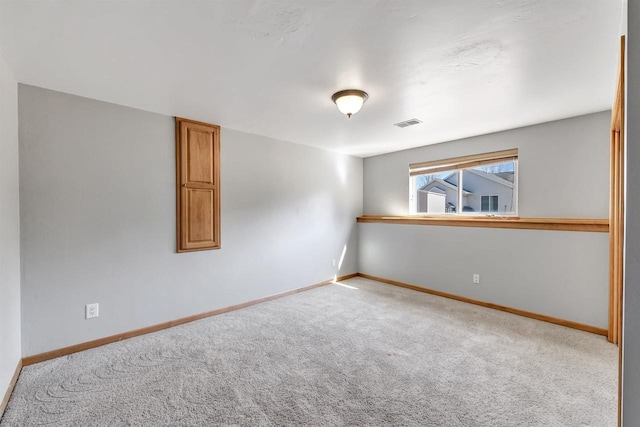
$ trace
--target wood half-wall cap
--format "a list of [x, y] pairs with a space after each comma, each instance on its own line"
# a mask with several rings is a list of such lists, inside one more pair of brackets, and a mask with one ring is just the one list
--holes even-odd
[[356, 218], [358, 223], [379, 223], [396, 224], [442, 226], [469, 227], [492, 228], [518, 229], [564, 231], [601, 232], [609, 232], [609, 219], [575, 218], [532, 218], [489, 216], [396, 216], [374, 215], [364, 215]]

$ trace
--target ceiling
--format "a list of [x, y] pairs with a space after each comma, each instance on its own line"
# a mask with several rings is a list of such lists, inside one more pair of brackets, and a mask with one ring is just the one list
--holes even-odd
[[[19, 82], [160, 113], [214, 123], [229, 128], [363, 157], [610, 109], [615, 88], [622, 0], [372, 0], [54, 1], [1, 0], [0, 9], [0, 50]], [[340, 113], [330, 99], [333, 92], [348, 88], [361, 88], [371, 95], [361, 111], [350, 119]], [[394, 127], [394, 123], [415, 117], [424, 123], [406, 128]]]

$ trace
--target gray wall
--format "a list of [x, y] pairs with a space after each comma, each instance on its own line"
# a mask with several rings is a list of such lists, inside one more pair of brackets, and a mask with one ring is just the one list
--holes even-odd
[[[608, 233], [592, 233], [498, 229], [363, 223], [359, 225], [360, 272], [484, 301], [599, 327], [606, 328], [608, 320]], [[480, 274], [481, 284], [472, 284], [472, 274]]]
[[18, 163], [18, 131], [17, 84], [9, 68], [0, 55], [0, 400], [7, 388], [21, 356], [20, 301], [20, 234]]
[[[608, 316], [608, 234], [602, 233], [488, 229], [359, 223], [359, 268], [361, 272], [472, 298], [600, 327], [606, 329]], [[409, 180], [408, 163], [514, 148], [519, 148], [519, 215], [523, 217], [554, 217], [607, 218], [609, 185], [609, 141], [610, 111], [595, 114], [369, 158], [364, 160], [364, 200], [365, 214], [405, 215], [408, 211]], [[481, 285], [471, 284], [474, 273], [481, 274]]]
[[367, 158], [364, 162], [364, 210], [366, 214], [379, 215], [407, 215], [409, 211], [408, 193], [409, 195], [408, 163], [427, 161], [513, 148], [519, 148], [519, 215], [523, 217], [565, 217], [608, 218], [609, 168], [609, 141], [610, 111], [599, 113], [445, 143], [433, 145]]
[[626, 137], [627, 161], [626, 192], [626, 253], [624, 303], [623, 348], [623, 427], [634, 427], [640, 425], [640, 257], [640, 181], [640, 20], [640, 4], [636, 1], [628, 1], [627, 57]]
[[[176, 254], [175, 247], [175, 191], [174, 120], [169, 117], [28, 86], [19, 85], [22, 265], [23, 352], [26, 356], [282, 292], [357, 271], [357, 231], [355, 218], [362, 213], [362, 159], [226, 129], [221, 133], [222, 229], [222, 250]], [[84, 321], [84, 304], [100, 302], [100, 318]], [[339, 259], [345, 245], [348, 249], [341, 269], [331, 266], [331, 259]]]

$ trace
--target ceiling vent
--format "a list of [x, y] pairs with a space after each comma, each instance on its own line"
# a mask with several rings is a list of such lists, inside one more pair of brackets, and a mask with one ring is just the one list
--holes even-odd
[[412, 119], [411, 119], [396, 123], [393, 125], [402, 128], [408, 127], [409, 126], [416, 125], [423, 122], [415, 118], [414, 118]]

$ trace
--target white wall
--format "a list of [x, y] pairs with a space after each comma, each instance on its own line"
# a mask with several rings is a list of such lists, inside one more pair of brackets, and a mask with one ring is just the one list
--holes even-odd
[[0, 400], [6, 390], [21, 357], [20, 296], [20, 224], [18, 168], [18, 129], [17, 84], [9, 68], [0, 55]]
[[[362, 213], [362, 159], [222, 128], [221, 136], [222, 250], [176, 254], [175, 247], [175, 193], [174, 120], [169, 117], [28, 86], [19, 85], [21, 214], [23, 277], [23, 352], [26, 356], [282, 292], [357, 271], [357, 230], [355, 218]], [[83, 320], [84, 304], [100, 302], [100, 318]], [[331, 259], [339, 259], [346, 244], [347, 250], [341, 270], [331, 266]]]
[[623, 340], [623, 427], [634, 427], [640, 425], [640, 256], [640, 178], [640, 40], [640, 4], [636, 1], [628, 1], [627, 50], [626, 144], [627, 153], [626, 199], [625, 274]]
[[[359, 268], [360, 272], [533, 312], [606, 328], [608, 316], [608, 234], [601, 233], [466, 228], [430, 226], [361, 223], [359, 227]], [[519, 148], [519, 216], [524, 217], [553, 217], [608, 218], [609, 184], [609, 139], [610, 111], [595, 114], [368, 158], [364, 162], [364, 214], [407, 215], [409, 188], [408, 167], [409, 163], [515, 148]], [[481, 285], [473, 285], [471, 276], [476, 273], [481, 275]]]

